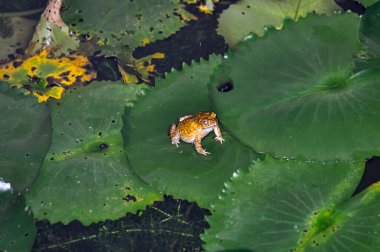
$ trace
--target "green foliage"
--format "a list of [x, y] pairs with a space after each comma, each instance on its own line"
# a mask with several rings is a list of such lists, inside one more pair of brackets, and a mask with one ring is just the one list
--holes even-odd
[[380, 1], [378, 0], [360, 0], [357, 2], [359, 2], [366, 7], [368, 7]]
[[[331, 17], [312, 15], [297, 22], [287, 21], [281, 31], [270, 30], [262, 39], [252, 36], [244, 42], [226, 57], [214, 79], [211, 89], [217, 112], [223, 124], [241, 140], [257, 151], [266, 153], [279, 157], [287, 157], [325, 160], [365, 158], [378, 154], [380, 150], [377, 112], [380, 108], [378, 83], [380, 71], [365, 71], [354, 73], [353, 54], [362, 52], [358, 37], [359, 16], [348, 13]], [[220, 92], [217, 87], [226, 82], [232, 82], [234, 88], [229, 92]]]
[[12, 89], [0, 83], [0, 149], [0, 177], [11, 184], [14, 190], [21, 192], [31, 185], [39, 170], [40, 166], [49, 147], [51, 136], [51, 120], [48, 107], [44, 104], [36, 104], [36, 98], [32, 97], [27, 97], [17, 90]]
[[[28, 251], [32, 245], [36, 230], [31, 210], [38, 221], [39, 230], [35, 250], [58, 248], [73, 250], [83, 247], [96, 251], [131, 249], [200, 250], [199, 232], [207, 226], [197, 205], [212, 209], [212, 216], [208, 220], [211, 228], [204, 234], [205, 248], [211, 250], [298, 251], [372, 251], [379, 247], [379, 184], [375, 185], [352, 197], [364, 169], [364, 159], [380, 153], [379, 112], [380, 48], [380, 4], [363, 0], [368, 7], [362, 18], [352, 13], [331, 15], [338, 8], [334, 1], [310, 0], [241, 0], [224, 12], [219, 19], [219, 31], [231, 45], [246, 38], [224, 57], [212, 55], [207, 59], [194, 62], [155, 80], [155, 87], [124, 85], [119, 82], [95, 81], [86, 86], [69, 86], [80, 80], [89, 82], [95, 75], [87, 58], [77, 54], [53, 60], [47, 57], [49, 51], [68, 53], [78, 47], [78, 42], [66, 28], [53, 27], [42, 18], [32, 42], [31, 52], [39, 51], [45, 43], [53, 43], [48, 50], [25, 60], [17, 58], [0, 67], [0, 78], [17, 87], [25, 88], [39, 97], [40, 101], [63, 96], [61, 100], [39, 106], [32, 97], [24, 97], [16, 90], [1, 88], [0, 93], [0, 176], [18, 192], [26, 192], [24, 196], [0, 191], [0, 250]], [[184, 37], [196, 42], [189, 47], [172, 45], [175, 53], [166, 58], [160, 53], [149, 56], [156, 48], [147, 46], [147, 54], [135, 51], [142, 59], [134, 60], [131, 54], [136, 48], [167, 37], [179, 30], [191, 16], [180, 0], [98, 1], [82, 1], [66, 0], [63, 17], [74, 32], [91, 35], [83, 39], [80, 54], [89, 53], [99, 49], [106, 55], [117, 55], [119, 60], [105, 59], [122, 68], [124, 80], [133, 77], [135, 81], [146, 79], [155, 68], [155, 59], [165, 61], [182, 53], [201, 49], [197, 30]], [[216, 111], [225, 142], [221, 144], [213, 139], [212, 131], [201, 143], [212, 154], [205, 156], [196, 153], [193, 144], [181, 142], [179, 148], [171, 144], [168, 128], [182, 116], [198, 113], [204, 111]], [[41, 81], [41, 73], [56, 69], [50, 81]], [[79, 68], [67, 68], [66, 61], [81, 63]], [[163, 199], [163, 194], [169, 194], [186, 201]], [[100, 58], [96, 55], [90, 58], [96, 66]], [[11, 34], [7, 22], [2, 31]], [[216, 14], [223, 8], [216, 4]], [[131, 75], [140, 71], [138, 78]]]
[[55, 103], [51, 105], [53, 131], [52, 142], [38, 177], [32, 187], [26, 194], [27, 203], [32, 209], [37, 219], [47, 219], [52, 222], [59, 222], [67, 223], [77, 219], [86, 225], [95, 222], [108, 219], [117, 219], [129, 212], [134, 212], [161, 198], [159, 194], [133, 173], [124, 154], [124, 145], [121, 133], [122, 123], [121, 116], [125, 106], [130, 106], [143, 91], [143, 86], [125, 86], [120, 83], [100, 82], [93, 82], [90, 86], [79, 88], [64, 96], [60, 103]]
[[276, 0], [243, 0], [231, 6], [225, 11], [222, 14], [219, 19], [218, 32], [220, 35], [224, 36], [227, 42], [230, 46], [234, 46], [246, 36], [250, 33], [254, 33], [260, 36], [263, 35], [267, 26], [273, 26], [279, 29], [282, 27], [285, 18], [289, 18], [297, 20], [301, 17], [305, 17], [308, 13], [315, 12], [321, 14], [331, 14], [336, 10], [340, 9], [334, 0], [284, 0], [280, 1]]
[[223, 186], [224, 181], [228, 179], [237, 168], [247, 168], [252, 159], [257, 158], [256, 154], [235, 140], [230, 133], [222, 128], [222, 134], [227, 141], [221, 145], [209, 136], [202, 141], [203, 146], [212, 154], [206, 157], [197, 153], [194, 149], [194, 145], [182, 142], [178, 148], [172, 144], [168, 132], [170, 125], [178, 122], [179, 117], [200, 112], [211, 110], [207, 85], [211, 74], [222, 59], [218, 56], [211, 56], [209, 61], [202, 60], [198, 63], [194, 62], [191, 66], [183, 65], [182, 71], [174, 71], [156, 82], [156, 87], [147, 91], [147, 95], [141, 98], [135, 107], [127, 109], [124, 134], [126, 141], [126, 149], [128, 157], [137, 174], [157, 188], [167, 194], [173, 195], [177, 198], [181, 198], [195, 201], [202, 206], [207, 207], [211, 200], [216, 199], [218, 193]]
[[[0, 188], [0, 251], [15, 252], [28, 252], [32, 248], [36, 234], [36, 229], [34, 220], [33, 215], [28, 208], [25, 208], [25, 201], [23, 196], [17, 195], [10, 190], [4, 191]], [[0, 179], [0, 183], [2, 182]]]
[[39, 52], [48, 46], [56, 56], [60, 56], [64, 54], [68, 55], [71, 51], [72, 52], [79, 48], [79, 40], [74, 36], [70, 32], [68, 26], [58, 26], [58, 25], [48, 21], [45, 16], [42, 16], [38, 25], [37, 26], [32, 39], [30, 43], [30, 47], [28, 49], [30, 54], [34, 54]]
[[350, 197], [353, 193], [363, 171], [363, 162], [310, 162], [287, 160], [278, 160], [268, 157], [262, 162], [257, 162], [252, 165], [248, 172], [238, 171], [229, 182], [219, 200], [215, 202], [212, 211], [213, 215], [208, 218], [211, 228], [203, 237], [207, 250], [218, 251], [225, 249], [252, 249], [256, 251], [301, 251], [305, 250], [330, 251], [372, 251], [380, 245], [376, 233], [380, 231], [380, 224], [371, 225], [371, 221], [378, 224], [379, 204], [377, 200], [380, 196], [378, 186], [372, 187], [367, 191], [355, 196], [351, 202]]
[[366, 9], [366, 13], [363, 17], [362, 20], [360, 32], [362, 42], [366, 45], [367, 49], [367, 57], [371, 60], [380, 60], [380, 28], [379, 30], [380, 24], [380, 2], [378, 2]]
[[106, 1], [100, 0], [95, 1], [89, 0], [83, 0], [79, 1], [73, 0], [68, 0], [63, 3], [67, 6], [66, 11], [62, 12], [64, 21], [74, 29], [83, 34], [95, 35], [100, 39], [99, 44], [105, 46], [102, 51], [111, 54], [117, 54], [129, 52], [138, 47], [159, 39], [165, 38], [179, 30], [185, 23], [176, 13], [184, 14], [183, 18], [189, 18], [190, 15], [183, 10], [184, 6], [177, 0], [158, 0], [154, 1], [148, 0], [129, 1], [119, 0], [110, 0]]

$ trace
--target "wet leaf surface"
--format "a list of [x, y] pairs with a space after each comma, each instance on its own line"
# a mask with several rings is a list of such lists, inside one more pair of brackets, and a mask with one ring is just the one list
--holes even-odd
[[218, 32], [220, 35], [224, 36], [227, 42], [230, 46], [234, 46], [246, 36], [250, 33], [254, 33], [261, 36], [265, 33], [265, 27], [272, 26], [278, 28], [282, 27], [284, 19], [287, 18], [297, 20], [301, 17], [305, 17], [308, 13], [315, 12], [321, 14], [331, 14], [335, 11], [340, 9], [338, 5], [332, 0], [285, 0], [281, 1], [275, 0], [242, 0], [237, 3], [232, 5], [225, 11], [221, 15], [219, 19]]
[[364, 169], [364, 162], [311, 162], [288, 160], [279, 160], [268, 157], [263, 161], [255, 162], [248, 172], [238, 170], [227, 184], [220, 198], [211, 209], [212, 216], [207, 219], [211, 227], [202, 238], [206, 242], [205, 249], [211, 251], [219, 251], [225, 249], [251, 249], [255, 251], [352, 251], [372, 251], [380, 245], [377, 237], [380, 227], [378, 220], [379, 209], [377, 200], [380, 196], [377, 184], [350, 199], [359, 181]]
[[65, 95], [62, 101], [51, 103], [53, 133], [51, 145], [38, 177], [32, 187], [26, 194], [27, 203], [32, 209], [37, 219], [48, 219], [51, 223], [60, 222], [66, 224], [74, 220], [80, 220], [84, 225], [109, 219], [117, 219], [129, 212], [135, 212], [156, 200], [159, 200], [162, 196], [151, 187], [140, 179], [131, 169], [125, 156], [123, 138], [120, 131], [123, 125], [121, 118], [125, 106], [130, 106], [142, 92], [143, 86], [130, 85], [126, 86], [120, 83], [104, 82], [93, 82], [91, 85], [79, 88]]
[[211, 200], [216, 198], [224, 183], [237, 168], [247, 168], [251, 160], [258, 157], [255, 153], [235, 140], [230, 133], [223, 128], [223, 121], [221, 121], [222, 127], [222, 134], [226, 141], [222, 144], [214, 140], [211, 133], [203, 139], [202, 144], [211, 155], [205, 156], [199, 154], [194, 150], [194, 145], [182, 142], [178, 148], [172, 144], [168, 132], [170, 125], [177, 122], [181, 116], [212, 110], [208, 97], [208, 83], [212, 72], [222, 59], [218, 56], [211, 56], [209, 61], [193, 62], [191, 66], [185, 64], [181, 71], [174, 71], [166, 75], [164, 79], [159, 79], [156, 83], [156, 87], [147, 90], [146, 96], [142, 97], [136, 105], [126, 111], [125, 119], [125, 127], [123, 132], [126, 142], [126, 151], [132, 166], [143, 179], [165, 193], [180, 198], [196, 201], [200, 206], [207, 207]]
[[[10, 252], [26, 252], [30, 251], [33, 245], [37, 232], [33, 215], [29, 209], [25, 208], [25, 201], [24, 197], [10, 191], [11, 190], [4, 191], [0, 188], [0, 250]], [[0, 178], [0, 183], [2, 182]]]
[[[242, 142], [247, 144], [257, 151], [280, 157], [286, 157], [325, 160], [348, 160], [356, 158], [362, 159], [380, 153], [380, 146], [377, 140], [380, 136], [378, 131], [380, 103], [378, 99], [380, 70], [353, 72], [353, 55], [360, 53], [362, 47], [358, 40], [360, 18], [353, 14], [347, 13], [331, 17], [312, 15], [298, 22], [288, 21], [281, 31], [271, 30], [262, 38], [252, 37], [244, 42], [226, 57], [213, 80], [211, 91], [217, 114], [225, 126], [229, 130]], [[233, 83], [233, 90], [221, 93], [218, 89], [219, 85], [228, 82]]]
[[[153, 2], [149, 0], [129, 1], [109, 0], [111, 1], [97, 1], [83, 0], [81, 1], [70, 0], [65, 1], [66, 9], [62, 14], [65, 22], [80, 33], [85, 34], [96, 35], [100, 40], [98, 45], [105, 45], [102, 49], [104, 54], [113, 55], [122, 53], [127, 55], [139, 46], [145, 45], [156, 40], [165, 38], [174, 33], [181, 27], [185, 25], [185, 20], [189, 20], [192, 15], [184, 11], [180, 11], [184, 9], [184, 5], [176, 0], [165, 1], [159, 0]], [[179, 11], [181, 15], [176, 15]]]
[[31, 185], [38, 173], [43, 160], [49, 148], [51, 137], [51, 121], [49, 107], [45, 104], [37, 104], [36, 98], [31, 96], [27, 97], [18, 90], [11, 89], [0, 81], [0, 169], [0, 177], [6, 181], [11, 183], [13, 189], [19, 192], [22, 192]]
[[368, 60], [380, 60], [380, 29], [377, 28], [380, 27], [380, 2], [377, 3], [367, 8], [366, 12], [362, 19], [360, 30], [361, 39], [367, 48], [367, 54]]

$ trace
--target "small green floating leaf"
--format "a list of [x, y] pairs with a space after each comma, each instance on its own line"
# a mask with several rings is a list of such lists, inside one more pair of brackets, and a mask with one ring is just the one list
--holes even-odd
[[0, 172], [0, 177], [6, 181], [11, 183], [13, 189], [20, 192], [23, 191], [32, 184], [39, 170], [46, 153], [49, 147], [51, 138], [51, 121], [49, 108], [44, 104], [37, 104], [37, 99], [33, 97], [23, 95], [20, 90], [11, 89], [4, 84], [0, 84]]
[[33, 215], [25, 206], [25, 200], [23, 196], [17, 195], [9, 190], [3, 190], [3, 182], [0, 178], [0, 251], [15, 252], [29, 252], [33, 245], [37, 232]]
[[143, 91], [143, 87], [132, 85], [125, 86], [120, 83], [104, 82], [93, 82], [91, 85], [79, 88], [64, 96], [60, 102], [52, 104], [53, 135], [52, 143], [36, 182], [26, 195], [27, 202], [34, 212], [37, 219], [48, 219], [51, 223], [60, 222], [67, 223], [76, 219], [80, 221], [85, 225], [102, 220], [120, 218], [128, 212], [134, 212], [161, 198], [161, 195], [135, 175], [131, 169], [125, 156], [123, 138], [120, 131], [123, 125], [121, 118], [125, 105], [130, 106]]
[[[302, 157], [306, 159], [331, 160], [337, 159], [348, 160], [354, 157], [366, 158], [380, 153], [380, 133], [379, 129], [380, 121], [378, 114], [380, 110], [380, 90], [379, 85], [380, 71], [376, 70], [353, 73], [353, 55], [361, 52], [362, 47], [358, 39], [358, 35], [360, 18], [352, 13], [336, 15], [332, 17], [312, 15], [297, 22], [287, 21], [281, 31], [271, 30], [262, 39], [253, 36], [242, 43], [232, 52], [228, 54], [214, 78], [211, 87], [212, 97], [216, 108], [216, 112], [223, 123], [239, 139], [257, 151], [270, 154], [276, 157]], [[227, 93], [218, 91], [223, 83], [231, 83], [233, 89]]]
[[358, 0], [358, 2], [360, 2], [363, 6], [368, 7], [380, 1], [378, 0]]
[[364, 169], [364, 162], [310, 162], [290, 160], [279, 160], [269, 157], [263, 161], [255, 162], [248, 172], [238, 171], [227, 184], [219, 200], [215, 202], [212, 210], [212, 216], [207, 219], [211, 227], [202, 238], [206, 242], [205, 249], [211, 251], [219, 251], [225, 249], [251, 249], [255, 251], [307, 251], [311, 250], [324, 251], [374, 251], [379, 245], [379, 240], [375, 232], [380, 232], [378, 199], [380, 195], [377, 188], [376, 198], [365, 192], [355, 196], [351, 202], [350, 197], [356, 188]]
[[340, 10], [339, 6], [332, 0], [280, 0], [242, 0], [235, 4], [232, 4], [228, 9], [223, 12], [218, 20], [219, 22], [218, 33], [224, 37], [229, 45], [233, 46], [247, 35], [252, 32], [260, 36], [264, 34], [265, 27], [269, 26], [273, 26], [277, 28], [281, 28], [285, 18], [289, 18], [297, 20], [301, 17], [305, 17], [308, 13], [315, 12], [321, 14], [332, 14], [333, 11]]
[[250, 161], [258, 155], [235, 140], [223, 127], [222, 120], [222, 134], [226, 141], [222, 144], [214, 140], [211, 133], [203, 139], [202, 145], [212, 155], [204, 156], [196, 153], [193, 144], [181, 142], [178, 149], [172, 144], [168, 132], [170, 125], [178, 122], [179, 117], [204, 111], [208, 111], [212, 109], [209, 102], [208, 83], [211, 75], [216, 66], [220, 64], [221, 58], [217, 56], [211, 56], [209, 61], [193, 62], [192, 66], [184, 65], [182, 71], [175, 71], [166, 75], [165, 79], [159, 79], [156, 83], [156, 87], [147, 91], [147, 96], [140, 98], [140, 102], [126, 111], [124, 136], [126, 140], [126, 151], [132, 166], [143, 179], [152, 184], [157, 188], [167, 194], [173, 195], [177, 198], [181, 198], [197, 202], [201, 206], [208, 206], [209, 202], [215, 198], [226, 180], [230, 177], [237, 167], [243, 168], [248, 166]]

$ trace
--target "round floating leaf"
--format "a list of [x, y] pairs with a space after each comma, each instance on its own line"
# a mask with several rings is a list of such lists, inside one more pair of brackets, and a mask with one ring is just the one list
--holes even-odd
[[61, 102], [52, 104], [52, 110], [53, 132], [52, 143], [36, 182], [26, 195], [27, 202], [30, 206], [38, 219], [46, 218], [51, 222], [60, 222], [67, 223], [76, 219], [87, 225], [93, 222], [109, 219], [117, 219], [129, 212], [134, 212], [161, 198], [160, 194], [137, 177], [131, 169], [125, 156], [123, 138], [121, 134], [122, 123], [121, 116], [126, 105], [130, 105], [143, 90], [142, 86], [129, 85], [125, 86], [120, 83], [102, 82], [95, 82], [90, 85], [73, 91], [65, 95]]
[[[287, 21], [281, 31], [270, 30], [266, 36], [259, 38], [252, 36], [227, 56], [215, 77], [211, 86], [212, 97], [216, 107], [216, 111], [224, 125], [234, 133], [240, 140], [259, 152], [268, 153], [277, 157], [304, 157], [308, 159], [330, 160], [335, 159], [349, 160], [355, 157], [366, 158], [380, 153], [380, 132], [378, 128], [380, 121], [378, 114], [380, 110], [380, 81], [380, 71], [363, 71], [356, 74], [352, 72], [353, 64], [352, 56], [360, 51], [361, 47], [358, 40], [358, 27], [360, 18], [350, 13], [332, 17], [312, 15], [298, 22]], [[233, 88], [230, 92], [219, 92], [220, 86], [230, 82]]]
[[111, 0], [106, 1], [100, 0], [95, 1], [89, 0], [83, 0], [79, 1], [73, 0], [68, 0], [64, 2], [67, 6], [67, 10], [62, 13], [64, 21], [74, 29], [83, 34], [95, 34], [101, 41], [101, 43], [112, 48], [106, 52], [120, 53], [130, 49], [134, 49], [156, 40], [165, 38], [174, 33], [185, 24], [177, 13], [181, 13], [183, 18], [189, 18], [190, 14], [185, 11], [183, 5], [177, 0], [158, 0], [154, 1], [148, 0], [129, 1]]
[[305, 17], [308, 13], [313, 12], [319, 13], [332, 14], [334, 10], [339, 10], [339, 7], [334, 0], [284, 0], [280, 1], [276, 0], [243, 0], [230, 6], [227, 10], [223, 12], [218, 20], [218, 33], [224, 37], [229, 45], [233, 46], [251, 32], [255, 33], [261, 37], [264, 33], [265, 26], [274, 26], [277, 28], [282, 28], [284, 18], [290, 18], [296, 20], [301, 17]]
[[207, 206], [211, 200], [215, 199], [223, 184], [231, 175], [237, 167], [243, 168], [248, 166], [251, 160], [257, 156], [249, 149], [235, 140], [222, 126], [222, 134], [226, 141], [222, 144], [212, 139], [213, 132], [203, 139], [202, 145], [211, 154], [207, 156], [200, 155], [194, 150], [194, 145], [182, 142], [178, 148], [172, 144], [168, 132], [170, 124], [178, 122], [179, 117], [204, 111], [211, 111], [207, 85], [214, 69], [220, 62], [220, 57], [212, 56], [209, 61], [202, 60], [198, 63], [194, 62], [191, 66], [184, 65], [182, 71], [174, 71], [156, 82], [156, 87], [149, 90], [136, 106], [126, 111], [124, 136], [126, 140], [126, 151], [132, 166], [140, 176], [160, 190], [175, 197], [195, 201], [202, 206]]
[[[361, 242], [373, 249], [379, 246], [379, 241], [375, 231], [379, 232], [378, 215], [380, 210], [374, 206], [380, 204], [372, 200], [365, 200], [373, 205], [347, 203], [359, 181], [364, 169], [364, 162], [308, 162], [291, 160], [279, 160], [268, 157], [264, 161], [254, 163], [249, 172], [237, 171], [212, 209], [213, 214], [208, 219], [211, 229], [202, 237], [206, 244], [205, 248], [211, 251], [227, 249], [251, 249], [255, 251], [308, 251], [314, 249], [318, 251], [375, 251], [361, 248]], [[360, 216], [359, 212], [369, 214]], [[326, 248], [317, 250], [319, 246]], [[371, 224], [371, 220], [376, 222]]]
[[37, 100], [33, 97], [27, 97], [18, 90], [11, 89], [0, 83], [0, 139], [0, 177], [6, 181], [11, 183], [12, 187], [17, 191], [24, 191], [27, 187], [31, 185], [37, 174], [50, 144], [51, 136], [51, 122], [49, 108], [44, 104], [37, 104]]
[[379, 59], [380, 57], [380, 2], [377, 3], [368, 8], [367, 9], [365, 14], [362, 19], [360, 30], [361, 39], [367, 47], [368, 53], [370, 59]]
[[30, 211], [25, 208], [25, 200], [23, 196], [17, 195], [13, 193], [9, 190], [4, 192], [1, 188], [2, 181], [0, 179], [0, 251], [15, 252], [26, 252], [30, 251], [33, 245], [37, 230], [36, 229], [34, 218]]

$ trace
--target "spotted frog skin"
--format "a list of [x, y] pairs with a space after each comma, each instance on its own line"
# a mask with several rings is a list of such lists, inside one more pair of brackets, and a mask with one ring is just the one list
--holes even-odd
[[215, 139], [221, 143], [225, 141], [222, 136], [221, 131], [218, 125], [218, 121], [214, 112], [201, 112], [194, 115], [187, 115], [180, 118], [178, 125], [174, 124], [171, 125], [169, 133], [172, 143], [179, 147], [180, 140], [189, 143], [193, 143], [197, 152], [205, 156], [210, 153], [205, 150], [201, 145], [201, 141], [206, 135], [213, 130], [216, 136]]

